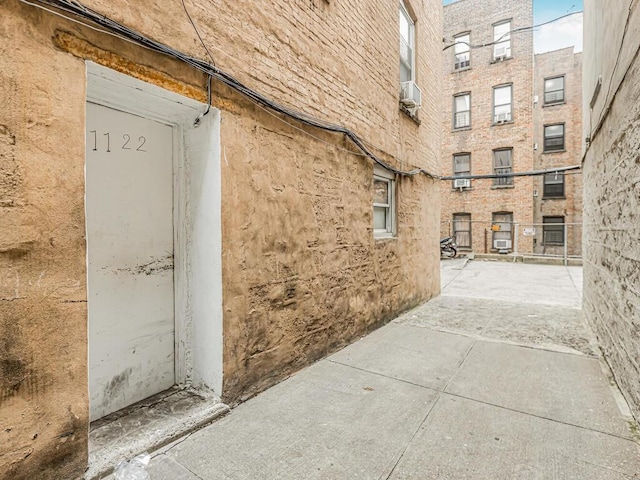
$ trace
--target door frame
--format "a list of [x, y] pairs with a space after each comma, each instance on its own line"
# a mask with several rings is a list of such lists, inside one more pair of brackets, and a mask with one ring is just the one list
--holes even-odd
[[[206, 116], [201, 116], [207, 109], [207, 105], [86, 60], [87, 88], [86, 101], [167, 124], [173, 126], [173, 187], [175, 338], [175, 383], [208, 390], [221, 397], [223, 373], [222, 288], [220, 137], [220, 111], [212, 107]], [[200, 121], [196, 124], [195, 119], [200, 117]]]

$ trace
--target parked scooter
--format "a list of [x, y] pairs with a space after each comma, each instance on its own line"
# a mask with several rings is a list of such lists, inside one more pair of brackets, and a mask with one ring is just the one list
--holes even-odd
[[448, 258], [455, 258], [457, 254], [457, 246], [454, 242], [452, 237], [447, 237], [440, 240], [440, 245], [441, 257]]

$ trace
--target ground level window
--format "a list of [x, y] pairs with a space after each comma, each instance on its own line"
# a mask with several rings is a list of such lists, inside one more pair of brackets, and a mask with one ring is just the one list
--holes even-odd
[[373, 229], [375, 237], [391, 237], [395, 232], [395, 177], [390, 171], [377, 167], [374, 169], [373, 188]]
[[462, 248], [471, 248], [471, 214], [465, 213], [453, 214], [453, 234], [457, 245]]
[[551, 245], [560, 246], [564, 245], [564, 216], [545, 216], [543, 219], [543, 245], [553, 246]]
[[492, 218], [493, 243], [493, 248], [497, 250], [511, 250], [513, 247], [512, 236], [513, 214], [510, 212], [499, 212], [497, 213], [493, 213]]

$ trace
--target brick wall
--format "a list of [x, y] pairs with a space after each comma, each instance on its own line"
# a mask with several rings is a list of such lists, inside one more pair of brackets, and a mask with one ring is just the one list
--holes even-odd
[[[494, 63], [492, 46], [471, 49], [470, 69], [454, 70], [453, 48], [445, 50], [443, 57], [443, 112], [442, 173], [452, 175], [453, 154], [461, 152], [471, 152], [471, 174], [493, 174], [493, 149], [513, 148], [512, 164], [513, 172], [531, 170], [533, 165], [532, 94], [533, 43], [531, 31], [511, 34], [512, 58]], [[471, 180], [471, 189], [453, 190], [451, 182], [442, 182], [442, 236], [450, 233], [450, 221], [454, 213], [470, 213], [472, 222], [472, 250], [483, 253], [487, 237], [488, 252], [493, 250], [490, 227], [493, 212], [512, 212], [514, 222], [531, 223], [533, 219], [532, 199], [533, 179], [524, 177], [514, 179], [512, 188], [495, 187], [492, 180]], [[444, 31], [445, 45], [452, 43], [454, 36], [464, 32], [470, 32], [472, 44], [477, 45], [493, 41], [493, 24], [510, 19], [512, 29], [532, 25], [532, 1], [515, 2], [507, 0], [461, 0], [444, 7]], [[499, 125], [493, 124], [493, 86], [512, 83], [512, 122]], [[462, 92], [471, 92], [471, 128], [454, 131], [452, 121], [453, 95]], [[518, 251], [530, 251], [532, 246], [531, 238], [519, 238]]]
[[[423, 176], [398, 179], [398, 225], [395, 239], [374, 240], [372, 231], [373, 163], [358, 153], [342, 136], [320, 132], [288, 120], [289, 126], [222, 85], [213, 82], [213, 105], [221, 110], [224, 351], [224, 399], [230, 402], [243, 400], [376, 327], [403, 311], [439, 293], [438, 238], [439, 185]], [[206, 99], [206, 78], [179, 62], [29, 7], [15, 0], [0, 3], [0, 92], [7, 102], [0, 111], [0, 152], [3, 156], [0, 185], [0, 318], [4, 323], [0, 331], [0, 478], [75, 478], [86, 468], [88, 428], [84, 198], [84, 149], [85, 63], [88, 59], [198, 100]], [[437, 0], [410, 1], [408, 7], [416, 19], [417, 82], [424, 94], [418, 123], [399, 109], [398, 5], [365, 1], [189, 1], [192, 16], [219, 67], [277, 101], [355, 130], [388, 162], [400, 168], [418, 166], [436, 172], [440, 166], [441, 2]], [[206, 55], [179, 3], [90, 0], [86, 5], [174, 48], [205, 59]]]
[[[597, 0], [585, 0], [584, 11], [583, 101], [584, 137], [590, 137], [591, 141], [584, 162], [584, 314], [595, 330], [605, 355], [622, 390], [636, 418], [640, 419], [640, 245], [640, 224], [637, 219], [640, 208], [640, 179], [638, 175], [638, 147], [640, 140], [640, 66], [636, 58], [640, 43], [640, 18], [637, 4], [633, 9], [624, 43], [622, 37], [628, 13], [628, 4], [618, 3], [605, 6]], [[598, 93], [597, 85], [599, 76], [603, 81]]]
[[[535, 77], [534, 94], [538, 99], [534, 107], [534, 141], [537, 145], [534, 157], [534, 166], [536, 170], [543, 170], [565, 166], [580, 165], [582, 153], [582, 53], [573, 53], [573, 47], [535, 55]], [[544, 192], [543, 177], [535, 177], [534, 188], [538, 193], [534, 198], [534, 220], [536, 224], [535, 253], [563, 254], [565, 247], [545, 245], [543, 240], [541, 224], [545, 216], [562, 216], [567, 224], [567, 254], [572, 255], [582, 255], [582, 173], [565, 175], [564, 195], [560, 197], [545, 197]], [[545, 153], [544, 142], [544, 125], [564, 124], [564, 150]], [[564, 76], [564, 101], [556, 103], [545, 102], [545, 78]]]

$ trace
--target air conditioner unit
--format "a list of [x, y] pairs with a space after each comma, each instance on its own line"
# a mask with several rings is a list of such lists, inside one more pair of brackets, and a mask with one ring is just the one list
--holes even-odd
[[508, 113], [500, 113], [496, 115], [495, 116], [495, 123], [504, 123], [510, 120], [510, 114]]
[[419, 87], [412, 81], [405, 82], [401, 82], [400, 87], [400, 103], [408, 107], [420, 107], [421, 103], [421, 91]]
[[494, 47], [494, 60], [498, 61], [503, 60], [507, 58], [508, 50], [509, 49], [505, 46]]
[[500, 239], [496, 239], [495, 241], [494, 239], [494, 248], [498, 250], [507, 250], [512, 248], [512, 242], [513, 241], [504, 239], [504, 240]]
[[470, 188], [471, 184], [471, 180], [469, 179], [455, 179], [454, 182], [454, 188]]

